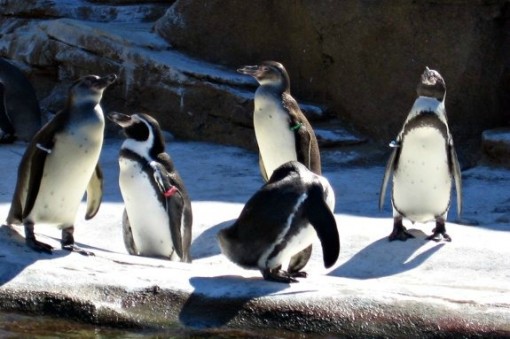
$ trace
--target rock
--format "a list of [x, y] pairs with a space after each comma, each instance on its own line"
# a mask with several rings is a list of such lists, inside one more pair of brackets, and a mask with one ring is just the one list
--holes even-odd
[[453, 134], [458, 144], [469, 139], [479, 141], [479, 134], [485, 129], [502, 125], [510, 116], [500, 109], [505, 91], [501, 84], [506, 73], [502, 51], [508, 48], [510, 42], [502, 29], [508, 22], [506, 1], [460, 0], [406, 2], [340, 1], [260, 1], [256, 2], [211, 0], [206, 2], [177, 0], [155, 26], [156, 31], [175, 48], [208, 61], [233, 67], [266, 59], [281, 61], [289, 71], [293, 93], [303, 99], [324, 105], [343, 119], [354, 123], [356, 128], [386, 143], [394, 138], [415, 98], [415, 89], [420, 75], [426, 66], [439, 70], [445, 78], [448, 90], [446, 105]]
[[487, 130], [482, 133], [482, 146], [486, 160], [492, 163], [505, 166], [510, 168], [510, 128], [498, 128], [500, 129]]
[[[6, 55], [16, 59], [21, 64], [25, 65], [41, 97], [41, 105], [46, 112], [55, 113], [64, 105], [70, 83], [80, 76], [91, 73], [100, 74], [115, 73], [119, 75], [119, 81], [106, 92], [103, 101], [103, 109], [121, 111], [126, 113], [143, 112], [153, 115], [163, 127], [179, 139], [204, 140], [239, 146], [253, 150], [257, 148], [253, 131], [252, 113], [253, 109], [253, 96], [257, 83], [250, 77], [238, 74], [235, 70], [203, 62], [173, 50], [169, 44], [152, 31], [152, 24], [135, 17], [123, 21], [118, 17], [112, 22], [97, 22], [69, 19], [33, 20], [5, 34], [0, 43], [0, 55]], [[302, 103], [303, 112], [313, 121], [324, 121], [330, 118], [321, 107], [308, 103]], [[116, 134], [117, 128], [107, 125], [107, 135]], [[52, 9], [65, 14], [66, 3]], [[32, 5], [42, 5], [37, 0]]]

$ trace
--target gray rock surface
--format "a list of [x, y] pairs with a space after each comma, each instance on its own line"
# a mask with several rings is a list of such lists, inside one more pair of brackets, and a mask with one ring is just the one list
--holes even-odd
[[[103, 103], [105, 111], [146, 112], [155, 116], [165, 128], [179, 138], [210, 141], [240, 146], [254, 150], [256, 146], [252, 125], [253, 95], [257, 83], [248, 76], [237, 74], [234, 68], [222, 67], [189, 57], [175, 50], [153, 31], [151, 21], [158, 12], [163, 16], [162, 7], [171, 5], [158, 2], [129, 2], [117, 7], [114, 2], [61, 1], [49, 1], [34, 0], [26, 2], [8, 2], [6, 6], [0, 9], [0, 28], [0, 54], [14, 60], [24, 68], [38, 92], [42, 108], [53, 113], [63, 106], [68, 85], [81, 75], [92, 73], [98, 74], [115, 73], [120, 76], [116, 86], [111, 88]], [[321, 107], [302, 102], [302, 107], [312, 121], [329, 120]], [[336, 146], [351, 142], [353, 136], [344, 129], [344, 134], [332, 133], [325, 143], [329, 146]]]
[[491, 163], [508, 167], [510, 167], [510, 128], [498, 128], [500, 129], [487, 130], [482, 133], [482, 145], [485, 157], [485, 161], [486, 160]]
[[211, 62], [234, 66], [258, 62], [265, 59], [276, 59], [286, 65], [291, 77], [292, 89], [298, 97], [325, 105], [329, 111], [353, 123], [360, 130], [386, 142], [394, 138], [415, 98], [415, 89], [420, 75], [426, 66], [440, 71], [445, 78], [448, 90], [446, 105], [451, 127], [457, 140], [462, 141], [461, 154], [469, 157], [478, 150], [480, 132], [487, 128], [501, 126], [510, 122], [510, 106], [507, 102], [510, 81], [509, 74], [508, 6], [506, 0], [389, 1], [385, 2], [348, 0], [344, 1], [266, 1], [248, 2], [241, 0], [228, 1], [214, 0], [205, 2], [178, 0], [157, 23], [156, 31], [176, 48]]

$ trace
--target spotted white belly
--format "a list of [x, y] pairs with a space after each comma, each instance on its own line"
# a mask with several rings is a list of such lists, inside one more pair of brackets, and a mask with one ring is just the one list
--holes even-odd
[[447, 152], [443, 135], [436, 128], [428, 127], [420, 127], [412, 130], [406, 134], [403, 142], [397, 169], [394, 173], [393, 180], [393, 201], [395, 208], [411, 220], [417, 222], [426, 222], [434, 220], [436, 216], [441, 215], [449, 207], [451, 188], [451, 178], [449, 170]]
[[88, 184], [98, 162], [103, 140], [103, 129], [99, 122], [92, 125], [86, 125], [81, 128], [73, 128], [55, 136], [55, 143], [46, 159], [40, 186], [34, 206], [27, 219], [36, 222], [56, 224], [63, 228], [74, 225], [78, 208], [86, 190]]
[[167, 213], [164, 206], [159, 202], [155, 191], [147, 175], [142, 169], [139, 163], [130, 159], [119, 157], [120, 170], [119, 185], [129, 219], [135, 245], [139, 255], [170, 257], [173, 251], [168, 214]]
[[272, 100], [265, 98], [255, 98], [254, 123], [255, 133], [260, 153], [268, 178], [269, 178], [275, 169], [288, 161], [297, 160], [295, 141], [295, 134], [290, 130], [289, 125], [288, 114], [281, 107], [276, 100]]

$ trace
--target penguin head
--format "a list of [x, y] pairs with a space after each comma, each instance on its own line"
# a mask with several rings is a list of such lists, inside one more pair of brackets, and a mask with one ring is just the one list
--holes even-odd
[[95, 75], [87, 75], [80, 78], [73, 83], [70, 87], [68, 97], [70, 101], [70, 105], [93, 104], [95, 107], [100, 101], [104, 90], [118, 78], [115, 74], [111, 74], [106, 76], [102, 77]]
[[417, 92], [418, 96], [422, 96], [435, 98], [440, 101], [443, 101], [446, 91], [446, 87], [445, 82], [443, 78], [438, 71], [429, 69], [427, 66], [425, 70], [421, 76], [420, 81], [417, 87]]
[[290, 87], [290, 80], [287, 71], [281, 63], [274, 61], [266, 61], [259, 64], [261, 65], [245, 66], [236, 70], [240, 73], [253, 76], [259, 83], [261, 85], [268, 85], [273, 86], [279, 88], [283, 91], [289, 91]]
[[130, 150], [146, 158], [155, 158], [159, 154], [165, 151], [164, 138], [158, 122], [153, 118], [147, 114], [139, 113], [128, 115], [116, 112], [113, 112], [107, 115], [110, 120], [122, 127], [127, 139], [122, 147]]

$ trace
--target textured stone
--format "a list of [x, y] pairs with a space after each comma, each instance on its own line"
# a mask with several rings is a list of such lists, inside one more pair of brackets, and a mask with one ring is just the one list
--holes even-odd
[[510, 128], [501, 128], [499, 129], [489, 130], [482, 132], [482, 145], [485, 157], [489, 162], [505, 166], [510, 167]]
[[501, 83], [504, 77], [503, 46], [509, 45], [503, 29], [506, 22], [506, 1], [484, 1], [456, 0], [434, 1], [318, 1], [308, 0], [297, 2], [288, 0], [248, 2], [241, 0], [182, 1], [178, 0], [156, 24], [156, 31], [176, 48], [212, 62], [235, 66], [267, 59], [279, 60], [288, 68], [294, 93], [301, 98], [325, 105], [333, 113], [354, 123], [356, 127], [374, 137], [387, 141], [395, 136], [414, 100], [419, 76], [426, 66], [440, 71], [446, 80], [448, 91], [446, 105], [455, 140], [479, 140], [479, 133], [489, 127], [500, 126], [508, 121], [509, 113], [501, 109], [504, 98]]

